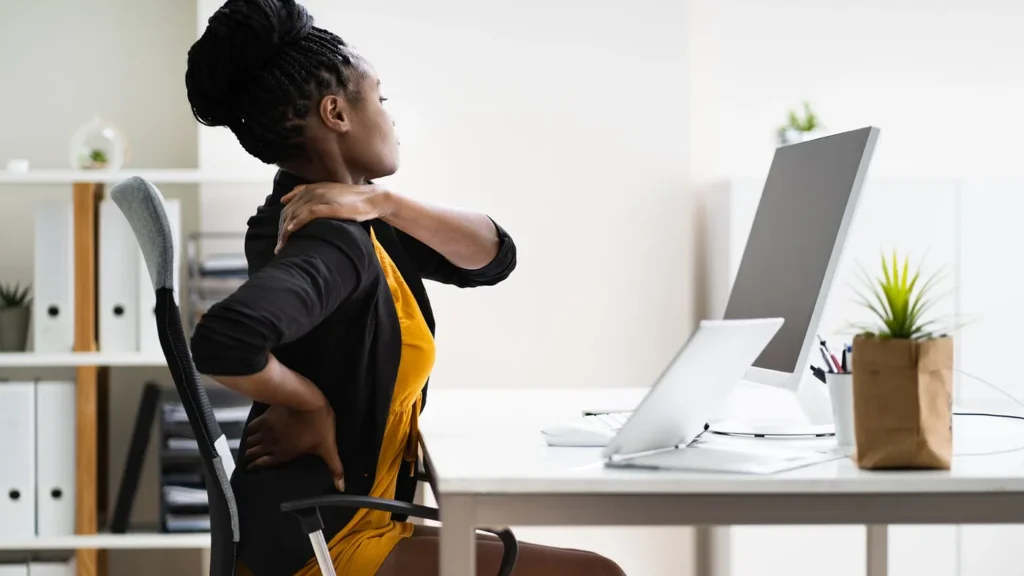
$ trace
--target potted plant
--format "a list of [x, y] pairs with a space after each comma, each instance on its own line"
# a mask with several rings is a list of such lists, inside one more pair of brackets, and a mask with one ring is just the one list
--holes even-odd
[[952, 338], [938, 330], [938, 320], [931, 318], [935, 298], [933, 293], [940, 277], [937, 273], [924, 277], [919, 267], [912, 269], [908, 258], [901, 259], [894, 253], [889, 261], [882, 256], [881, 277], [872, 278], [864, 274], [867, 292], [860, 295], [861, 303], [875, 317], [876, 323], [865, 328], [854, 340], [852, 361], [856, 460], [859, 467], [867, 469], [894, 468], [923, 468], [950, 469], [952, 454], [952, 402], [954, 347]]
[[17, 284], [1, 283], [0, 288], [0, 351], [24, 351], [26, 347], [31, 308], [30, 287]]
[[811, 108], [808, 102], [803, 102], [803, 116], [801, 116], [796, 110], [789, 110], [788, 120], [784, 125], [780, 126], [777, 132], [778, 138], [778, 142], [780, 146], [796, 143], [812, 139], [821, 135], [823, 131], [822, 127], [817, 116]]
[[89, 154], [89, 163], [88, 167], [94, 169], [101, 169], [107, 167], [107, 153], [100, 149], [93, 149]]

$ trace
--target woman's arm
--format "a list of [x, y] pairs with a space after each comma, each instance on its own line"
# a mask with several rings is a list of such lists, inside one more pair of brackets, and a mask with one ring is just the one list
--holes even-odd
[[486, 215], [472, 211], [434, 206], [405, 197], [374, 185], [350, 185], [334, 183], [318, 183], [299, 186], [281, 199], [286, 205], [279, 248], [283, 246], [292, 232], [319, 218], [334, 218], [359, 222], [379, 218], [394, 227], [399, 240], [423, 278], [461, 287], [471, 287], [497, 284], [509, 276], [516, 266], [516, 247], [509, 234]]
[[401, 195], [385, 190], [380, 193], [380, 219], [427, 245], [454, 265], [465, 270], [478, 270], [492, 262], [498, 254], [501, 243], [497, 228], [493, 221], [484, 214], [461, 209], [429, 205]]
[[324, 219], [314, 222], [295, 234], [291, 242], [264, 268], [249, 278], [235, 293], [213, 306], [203, 315], [192, 337], [191, 346], [194, 361], [199, 371], [256, 401], [302, 410], [313, 410], [323, 405], [323, 396], [314, 384], [278, 362], [270, 352], [279, 345], [300, 337], [321, 322], [360, 284], [370, 256], [359, 235], [362, 231], [357, 225]]
[[238, 376], [210, 375], [219, 383], [249, 398], [262, 403], [282, 406], [303, 411], [311, 411], [323, 408], [326, 401], [325, 397], [319, 389], [308, 380], [279, 362], [272, 354], [268, 354], [266, 366], [255, 374]]

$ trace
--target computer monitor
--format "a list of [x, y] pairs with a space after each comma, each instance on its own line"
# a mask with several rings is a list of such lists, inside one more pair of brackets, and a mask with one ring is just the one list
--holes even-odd
[[807, 371], [816, 333], [879, 132], [878, 128], [869, 127], [777, 148], [724, 314], [725, 319], [780, 317], [785, 319], [783, 326], [744, 376], [747, 381], [797, 390]]

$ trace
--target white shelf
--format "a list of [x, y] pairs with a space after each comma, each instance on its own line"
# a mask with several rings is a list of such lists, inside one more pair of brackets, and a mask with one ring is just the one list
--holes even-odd
[[207, 170], [189, 169], [126, 170], [116, 171], [90, 170], [41, 170], [20, 174], [7, 172], [0, 167], [0, 184], [68, 184], [83, 182], [113, 184], [132, 176], [139, 176], [156, 184], [199, 184], [212, 183], [231, 184], [260, 183], [269, 186], [277, 169], [268, 166], [266, 170], [260, 169], [241, 172], [215, 172]]
[[150, 354], [134, 353], [89, 352], [47, 353], [21, 352], [23, 353], [0, 352], [0, 368], [35, 367], [68, 367], [91, 366], [130, 367], [159, 367], [166, 366], [166, 362], [163, 356]]
[[129, 533], [121, 534], [74, 535], [53, 537], [36, 537], [20, 539], [0, 539], [0, 551], [57, 551], [83, 549], [117, 550], [122, 549], [207, 549], [211, 546], [210, 533], [167, 534], [163, 533]]

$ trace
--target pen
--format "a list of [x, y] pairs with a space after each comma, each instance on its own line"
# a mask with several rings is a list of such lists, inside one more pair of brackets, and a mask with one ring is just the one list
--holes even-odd
[[852, 344], [848, 345], [846, 349], [847, 353], [847, 361], [850, 373], [852, 373], [853, 363], [852, 358], [853, 360], [853, 353]]
[[834, 367], [837, 372], [841, 369], [840, 363], [838, 359], [829, 349], [825, 340], [819, 335], [817, 335], [821, 345], [825, 352], [831, 359]]
[[819, 351], [828, 369], [828, 373], [836, 373], [836, 369], [824, 347], [819, 346]]
[[848, 364], [847, 347], [844, 346], [842, 353], [842, 361], [841, 368], [843, 373], [847, 373], [849, 372], [848, 368]]

